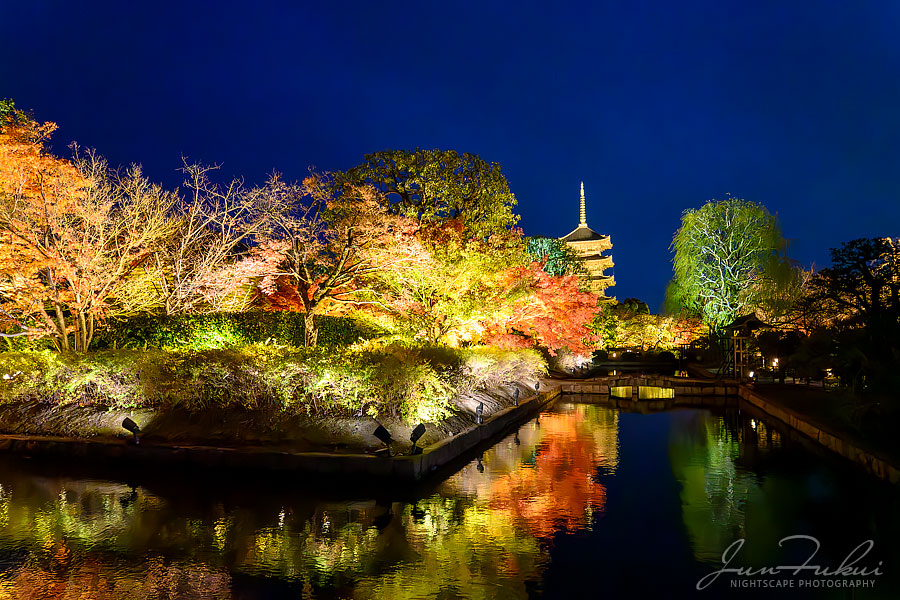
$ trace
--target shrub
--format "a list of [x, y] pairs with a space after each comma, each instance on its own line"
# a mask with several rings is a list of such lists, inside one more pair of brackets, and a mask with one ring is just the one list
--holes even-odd
[[[304, 329], [304, 314], [290, 311], [261, 311], [238, 313], [215, 313], [191, 315], [142, 315], [119, 319], [110, 319], [96, 336], [92, 349], [140, 349], [155, 348], [171, 350], [197, 350], [218, 349], [256, 344], [276, 343], [298, 347], [303, 345]], [[317, 318], [319, 326], [318, 340], [321, 345], [345, 345], [377, 335], [376, 331], [349, 318], [324, 316]]]
[[89, 358], [76, 355], [66, 355], [47, 350], [40, 352], [8, 353], [0, 355], [0, 369], [3, 373], [3, 382], [0, 391], [2, 401], [26, 401], [49, 402], [56, 404], [100, 404], [117, 407], [132, 407], [145, 403], [146, 399], [141, 380], [137, 353], [110, 353], [93, 355]]
[[538, 377], [546, 370], [541, 356], [533, 350], [507, 351], [486, 347], [459, 349], [401, 344], [378, 347], [371, 342], [360, 349], [336, 348], [293, 349], [261, 344], [233, 348], [202, 350], [112, 350], [83, 355], [66, 355], [50, 351], [0, 354], [0, 402], [39, 402], [59, 405], [76, 403], [111, 408], [157, 407], [182, 407], [192, 411], [232, 407], [254, 410], [262, 409], [335, 416], [395, 416], [411, 423], [439, 421], [453, 414], [455, 397], [482, 389]]

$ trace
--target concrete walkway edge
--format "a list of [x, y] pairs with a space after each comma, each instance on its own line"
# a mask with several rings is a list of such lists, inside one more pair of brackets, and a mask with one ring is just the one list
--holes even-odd
[[862, 466], [868, 472], [882, 479], [895, 484], [900, 482], [900, 469], [882, 456], [861, 447], [843, 438], [819, 424], [815, 424], [803, 415], [789, 408], [774, 403], [742, 383], [737, 392], [741, 399], [768, 415], [778, 420], [828, 449]]

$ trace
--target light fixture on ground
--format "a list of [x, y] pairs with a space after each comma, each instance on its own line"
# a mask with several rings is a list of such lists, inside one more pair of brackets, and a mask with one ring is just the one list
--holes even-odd
[[122, 423], [122, 427], [127, 430], [134, 435], [135, 444], [139, 444], [139, 435], [138, 435], [141, 431], [140, 427], [131, 419], [126, 417]]
[[519, 388], [515, 388], [514, 393], [514, 405], [517, 406], [519, 405], [519, 396], [520, 392]]
[[540, 382], [536, 382], [534, 387], [536, 392], [539, 390], [540, 386]]
[[417, 442], [422, 436], [426, 430], [425, 425], [420, 423], [412, 431], [410, 435], [410, 439], [412, 443], [412, 447], [410, 451], [410, 455], [416, 455], [422, 453], [422, 448], [417, 446]]
[[381, 441], [386, 447], [375, 452], [377, 455], [386, 454], [387, 456], [391, 456], [390, 445], [392, 438], [388, 430], [379, 424], [372, 434]]
[[476, 408], [476, 424], [480, 425], [483, 424], [483, 413], [484, 405], [481, 401]]

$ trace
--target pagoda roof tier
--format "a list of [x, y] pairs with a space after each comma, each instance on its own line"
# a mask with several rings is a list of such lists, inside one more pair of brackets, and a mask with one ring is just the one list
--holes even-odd
[[585, 224], [581, 224], [574, 230], [560, 239], [565, 242], [603, 241], [609, 239], [609, 236], [601, 235], [590, 228]]

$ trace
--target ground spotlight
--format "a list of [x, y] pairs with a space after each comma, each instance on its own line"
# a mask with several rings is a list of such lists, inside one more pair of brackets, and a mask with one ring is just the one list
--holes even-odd
[[390, 445], [392, 438], [388, 430], [381, 425], [379, 423], [377, 427], [372, 434], [379, 439], [387, 448], [380, 450], [375, 454], [386, 454], [387, 456], [391, 456], [390, 449]]
[[519, 405], [519, 397], [520, 391], [517, 387], [514, 391], [514, 405], [517, 406]]
[[126, 417], [122, 423], [122, 427], [127, 430], [134, 435], [135, 444], [139, 444], [139, 434], [141, 430], [139, 426], [131, 419]]
[[537, 391], [538, 391], [540, 387], [540, 382], [536, 382], [534, 387], [536, 392]]
[[417, 446], [417, 442], [422, 436], [425, 433], [426, 429], [425, 425], [420, 423], [412, 431], [410, 435], [410, 439], [412, 443], [412, 447], [410, 451], [410, 455], [414, 455], [422, 453], [422, 449]]
[[483, 424], [483, 413], [484, 405], [481, 401], [476, 408], [476, 424], [480, 425]]

